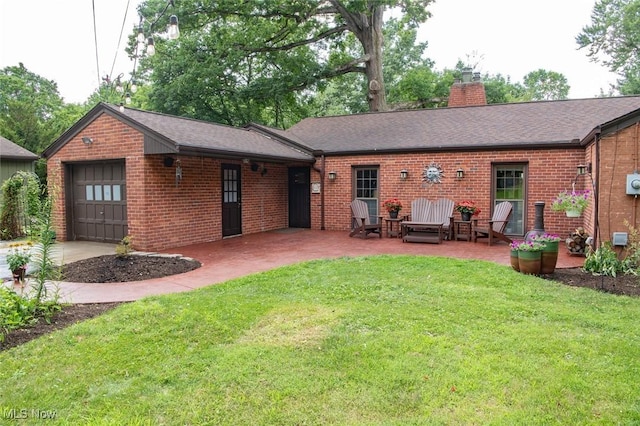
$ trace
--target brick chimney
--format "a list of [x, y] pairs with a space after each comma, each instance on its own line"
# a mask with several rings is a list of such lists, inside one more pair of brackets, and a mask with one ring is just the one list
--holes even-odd
[[484, 85], [481, 80], [479, 72], [472, 73], [471, 68], [465, 68], [462, 72], [462, 81], [456, 80], [452, 86], [451, 85], [448, 101], [448, 107], [469, 106], [487, 105]]

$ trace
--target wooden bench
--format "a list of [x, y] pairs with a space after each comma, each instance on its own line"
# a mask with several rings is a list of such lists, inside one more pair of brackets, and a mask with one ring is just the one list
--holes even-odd
[[411, 219], [401, 222], [401, 233], [403, 242], [416, 242], [441, 243], [443, 239], [450, 238], [453, 231], [453, 213], [455, 204], [452, 200], [442, 199], [432, 202], [424, 198], [417, 198], [412, 201], [411, 206]]

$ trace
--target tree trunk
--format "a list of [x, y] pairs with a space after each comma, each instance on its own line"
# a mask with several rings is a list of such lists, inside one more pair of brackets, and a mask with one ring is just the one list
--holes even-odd
[[369, 55], [369, 60], [365, 66], [368, 85], [368, 102], [370, 111], [387, 111], [386, 96], [382, 68], [382, 56], [383, 36], [382, 31], [384, 6], [375, 6], [372, 11], [373, 13], [368, 18], [368, 25], [363, 27], [361, 40], [364, 50], [365, 55]]
[[369, 58], [365, 63], [365, 73], [368, 84], [368, 102], [370, 111], [386, 111], [387, 109], [385, 89], [382, 70], [382, 58], [383, 36], [382, 32], [383, 24], [383, 17], [385, 6], [374, 0], [370, 0], [367, 8], [369, 13], [356, 12], [351, 14], [338, 0], [330, 0], [333, 5], [337, 8], [340, 14], [344, 18], [349, 29], [358, 39], [363, 47], [364, 55]]

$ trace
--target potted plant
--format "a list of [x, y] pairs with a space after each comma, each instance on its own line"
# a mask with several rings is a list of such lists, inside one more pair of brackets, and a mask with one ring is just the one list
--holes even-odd
[[532, 241], [544, 244], [544, 247], [541, 254], [541, 267], [540, 274], [550, 274], [554, 272], [557, 262], [560, 238], [559, 234], [545, 233], [532, 237]]
[[569, 191], [565, 190], [560, 192], [553, 201], [551, 207], [553, 211], [564, 211], [568, 217], [579, 217], [587, 207], [589, 203], [589, 199], [591, 191], [589, 190], [575, 190]]
[[478, 215], [481, 211], [481, 209], [477, 207], [473, 201], [468, 200], [464, 200], [456, 204], [454, 208], [457, 211], [461, 213], [462, 219], [464, 221], [470, 221], [472, 216]]
[[26, 272], [27, 265], [31, 258], [30, 248], [19, 245], [14, 245], [6, 256], [6, 261], [8, 266], [12, 273], [15, 283], [19, 283], [24, 281], [24, 277]]
[[397, 198], [389, 198], [383, 202], [383, 206], [389, 213], [391, 218], [396, 218], [398, 217], [398, 213], [403, 207], [401, 201]]
[[510, 245], [512, 249], [516, 249], [518, 253], [518, 264], [520, 273], [537, 275], [540, 274], [541, 266], [542, 252], [545, 247], [544, 243], [533, 241], [514, 242]]

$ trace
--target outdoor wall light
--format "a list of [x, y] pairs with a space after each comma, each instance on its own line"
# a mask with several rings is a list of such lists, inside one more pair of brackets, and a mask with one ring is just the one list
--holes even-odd
[[582, 175], [586, 173], [586, 165], [582, 164], [581, 164], [577, 166], [577, 175]]
[[331, 171], [328, 173], [328, 177], [330, 181], [335, 181], [337, 177], [337, 172], [335, 171]]
[[581, 164], [577, 166], [577, 175], [583, 175], [587, 173], [591, 174], [592, 170], [592, 163], [588, 163], [585, 165], [586, 164]]
[[405, 169], [404, 169], [400, 171], [400, 179], [402, 180], [406, 180], [408, 177], [408, 171]]
[[82, 139], [83, 143], [87, 145], [91, 145], [93, 143], [93, 139], [90, 137], [82, 137]]
[[170, 157], [166, 156], [168, 157], [164, 157], [163, 161], [163, 165], [166, 167], [170, 167], [173, 166], [175, 160], [173, 159], [175, 158]]
[[457, 179], [463, 179], [464, 177], [464, 170], [461, 168], [460, 168], [456, 170], [456, 175]]

